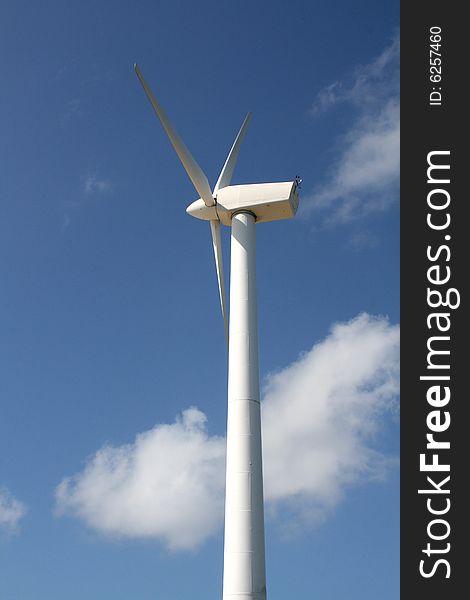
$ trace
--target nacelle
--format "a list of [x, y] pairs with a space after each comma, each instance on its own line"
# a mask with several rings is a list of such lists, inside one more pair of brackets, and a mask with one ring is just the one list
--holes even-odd
[[232, 217], [236, 212], [249, 211], [255, 215], [257, 223], [291, 218], [295, 216], [299, 201], [298, 193], [299, 189], [299, 182], [297, 180], [292, 182], [254, 184], [228, 186], [223, 188], [218, 191], [215, 205], [208, 207], [201, 198], [192, 203], [185, 211], [190, 215], [203, 220], [218, 220], [225, 225], [231, 226]]
[[217, 196], [217, 203], [216, 210], [222, 224], [230, 226], [233, 214], [242, 211], [249, 211], [255, 215], [257, 223], [291, 218], [295, 216], [299, 202], [297, 181], [290, 182], [252, 184], [228, 186], [219, 190]]

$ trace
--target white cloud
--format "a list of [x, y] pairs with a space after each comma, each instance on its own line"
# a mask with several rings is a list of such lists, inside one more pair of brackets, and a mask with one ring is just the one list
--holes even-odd
[[340, 102], [348, 102], [353, 104], [357, 112], [355, 119], [347, 132], [338, 140], [336, 157], [329, 168], [326, 180], [302, 200], [300, 211], [304, 215], [314, 212], [319, 213], [325, 222], [345, 222], [371, 212], [385, 210], [396, 197], [399, 174], [399, 42], [397, 37], [371, 64], [358, 68], [354, 81], [348, 86], [338, 81], [320, 91], [312, 110], [317, 116]]
[[21, 519], [23, 518], [27, 511], [26, 505], [17, 499], [4, 487], [0, 487], [0, 531], [5, 531], [10, 533], [15, 531]]
[[300, 517], [309, 519], [322, 517], [340, 501], [345, 486], [383, 477], [391, 459], [373, 447], [383, 422], [384, 413], [395, 406], [398, 389], [398, 355], [399, 327], [390, 325], [386, 319], [363, 314], [349, 322], [334, 325], [329, 336], [285, 369], [269, 377], [264, 394], [263, 408], [266, 496], [268, 501], [286, 506]]
[[98, 451], [87, 464], [82, 472], [61, 482], [56, 491], [57, 506], [60, 513], [72, 514], [81, 518], [92, 528], [107, 534], [129, 537], [156, 537], [162, 539], [170, 549], [186, 549], [198, 545], [218, 529], [223, 511], [223, 494], [225, 447], [224, 439], [215, 436], [209, 437], [206, 428], [206, 416], [196, 408], [188, 408], [172, 425], [160, 424], [148, 431], [137, 435], [133, 444], [117, 447], [107, 446]]
[[[291, 523], [315, 522], [326, 515], [340, 500], [346, 486], [383, 477], [391, 459], [376, 449], [376, 437], [382, 426], [386, 411], [394, 407], [398, 390], [398, 326], [393, 326], [385, 319], [363, 314], [347, 323], [335, 324], [329, 336], [285, 369], [268, 377], [262, 406], [266, 500], [272, 511], [288, 509], [292, 514]], [[134, 443], [118, 447], [105, 446], [90, 458], [82, 472], [62, 481], [56, 491], [57, 512], [80, 518], [95, 530], [109, 535], [160, 538], [170, 549], [187, 549], [196, 546], [219, 530], [222, 524], [225, 442], [223, 438], [207, 434], [205, 414], [191, 407], [172, 425], [159, 425], [137, 436]]]

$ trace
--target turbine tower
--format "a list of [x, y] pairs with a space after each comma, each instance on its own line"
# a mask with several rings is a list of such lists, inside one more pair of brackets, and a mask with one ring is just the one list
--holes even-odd
[[[294, 217], [298, 206], [299, 177], [290, 182], [241, 185], [230, 185], [241, 145], [251, 118], [251, 112], [247, 115], [229, 153], [213, 191], [211, 191], [207, 178], [176, 132], [144, 79], [139, 67], [135, 64], [135, 71], [158, 117], [200, 198], [188, 206], [187, 213], [210, 223], [222, 314], [229, 351], [226, 477], [223, 587], [223, 600], [266, 600], [264, 514], [258, 352], [255, 247], [255, 224]], [[228, 324], [223, 271], [220, 223], [231, 227], [230, 312], [230, 324]]]

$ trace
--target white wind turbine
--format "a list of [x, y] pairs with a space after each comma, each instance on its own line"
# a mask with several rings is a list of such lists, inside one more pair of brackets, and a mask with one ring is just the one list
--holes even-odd
[[[135, 71], [157, 115], [200, 198], [188, 206], [186, 213], [210, 222], [221, 306], [229, 350], [225, 520], [224, 551], [223, 600], [266, 600], [263, 486], [259, 382], [255, 254], [255, 223], [291, 218], [295, 215], [298, 205], [299, 178], [289, 182], [230, 186], [240, 147], [252, 115], [248, 113], [229, 153], [213, 191], [211, 191], [207, 178], [172, 126], [142, 75], [136, 64]], [[231, 227], [230, 318], [230, 331], [228, 325], [223, 272], [220, 223]]]

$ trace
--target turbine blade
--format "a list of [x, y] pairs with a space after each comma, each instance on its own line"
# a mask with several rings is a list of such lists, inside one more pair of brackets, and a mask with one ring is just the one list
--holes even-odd
[[206, 176], [189, 151], [171, 124], [167, 117], [144, 78], [137, 64], [135, 64], [134, 69], [143, 87], [145, 92], [155, 111], [175, 150], [198, 193], [207, 206], [213, 206], [215, 202]]
[[236, 164], [241, 145], [245, 136], [248, 126], [252, 116], [252, 112], [249, 112], [246, 117], [241, 127], [235, 140], [220, 174], [214, 190], [214, 196], [216, 196], [219, 189], [221, 189], [229, 185], [231, 181]]
[[220, 221], [216, 220], [210, 220], [211, 233], [215, 260], [221, 308], [224, 322], [224, 327], [227, 344], [228, 346], [228, 323], [226, 307], [226, 302], [224, 280], [223, 268], [222, 251], [220, 231]]

